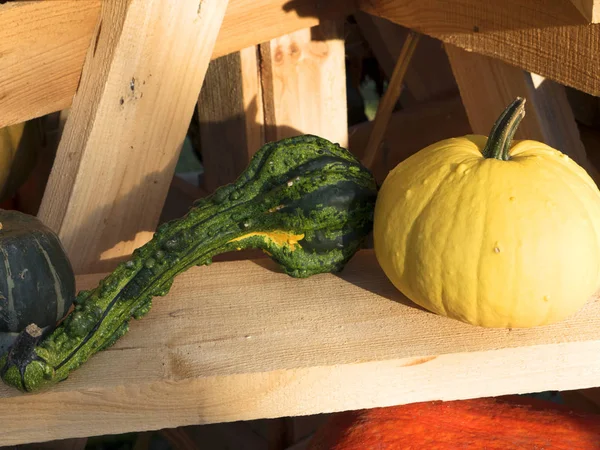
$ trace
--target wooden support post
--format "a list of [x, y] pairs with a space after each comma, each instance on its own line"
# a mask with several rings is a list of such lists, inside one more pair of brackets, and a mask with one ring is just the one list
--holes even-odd
[[38, 216], [59, 234], [77, 273], [112, 269], [115, 259], [126, 256], [149, 239], [157, 224], [183, 141], [186, 134], [227, 5], [227, 0], [180, 0], [175, 4], [166, 0], [107, 0], [102, 3], [102, 14], [86, 59], [80, 86], [73, 103]]
[[281, 37], [256, 47], [251, 47], [215, 60], [210, 64], [198, 104], [201, 148], [205, 171], [204, 186], [207, 192], [232, 181], [243, 171], [252, 155], [265, 143], [296, 135], [312, 133], [347, 146], [347, 120], [344, 51], [342, 25], [337, 22], [326, 21], [321, 25]]
[[322, 21], [319, 26], [298, 31], [275, 39], [260, 46], [261, 54], [261, 67], [265, 121], [265, 135], [268, 142], [300, 134], [314, 134], [346, 147], [348, 129], [346, 96], [345, 59], [342, 23], [335, 21]]
[[446, 50], [461, 93], [462, 100], [474, 133], [488, 135], [495, 120], [503, 110], [516, 96], [527, 98], [526, 115], [517, 132], [515, 139], [531, 139], [543, 142], [567, 154], [588, 171], [590, 175], [598, 181], [595, 170], [588, 160], [572, 111], [567, 99], [564, 87], [552, 81], [486, 56], [469, 52], [447, 44]]

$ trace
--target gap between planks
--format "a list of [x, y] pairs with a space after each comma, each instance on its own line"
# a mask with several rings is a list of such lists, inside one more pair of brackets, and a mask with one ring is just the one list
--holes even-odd
[[[358, 252], [341, 274], [324, 274], [297, 280], [277, 271], [273, 263], [267, 260], [226, 262], [193, 268], [176, 278], [170, 295], [156, 299], [149, 315], [131, 323], [131, 331], [111, 348], [94, 356], [66, 381], [47, 391], [25, 395], [5, 386], [0, 386], [0, 441], [1, 445], [176, 427], [186, 425], [314, 414], [440, 399], [449, 400], [553, 390], [571, 390], [600, 385], [600, 299], [596, 294], [580, 313], [563, 323], [529, 330], [482, 329], [429, 313], [411, 304], [386, 279], [371, 250]], [[95, 287], [100, 275], [78, 276], [79, 289]]]

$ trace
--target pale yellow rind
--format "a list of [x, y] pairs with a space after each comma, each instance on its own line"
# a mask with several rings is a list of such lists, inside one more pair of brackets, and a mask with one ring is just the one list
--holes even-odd
[[600, 192], [585, 170], [559, 151], [536, 141], [516, 141], [511, 149], [509, 162], [483, 158], [481, 152], [487, 140], [485, 136], [468, 136], [442, 141], [426, 148], [407, 159], [390, 172], [380, 190], [375, 210], [374, 245], [378, 261], [393, 284], [410, 299], [428, 310], [476, 325], [488, 327], [532, 327], [561, 321], [576, 312], [600, 286]]

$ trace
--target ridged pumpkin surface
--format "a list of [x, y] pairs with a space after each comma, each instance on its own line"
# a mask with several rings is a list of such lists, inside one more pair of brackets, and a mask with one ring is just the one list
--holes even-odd
[[487, 137], [475, 135], [441, 141], [422, 150], [398, 165], [384, 181], [377, 200], [374, 224], [374, 245], [378, 261], [393, 284], [410, 299], [428, 310], [472, 324], [489, 327], [531, 327], [560, 321], [576, 312], [600, 285], [600, 192], [586, 172], [566, 155], [542, 143], [529, 140], [512, 143], [508, 161], [483, 157]]

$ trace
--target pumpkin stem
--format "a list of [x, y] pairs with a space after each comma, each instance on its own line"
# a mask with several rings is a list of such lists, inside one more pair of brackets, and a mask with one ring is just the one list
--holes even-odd
[[494, 124], [482, 153], [485, 158], [493, 158], [506, 161], [509, 160], [509, 152], [514, 135], [521, 121], [525, 115], [524, 105], [526, 100], [518, 96], [503, 112]]

